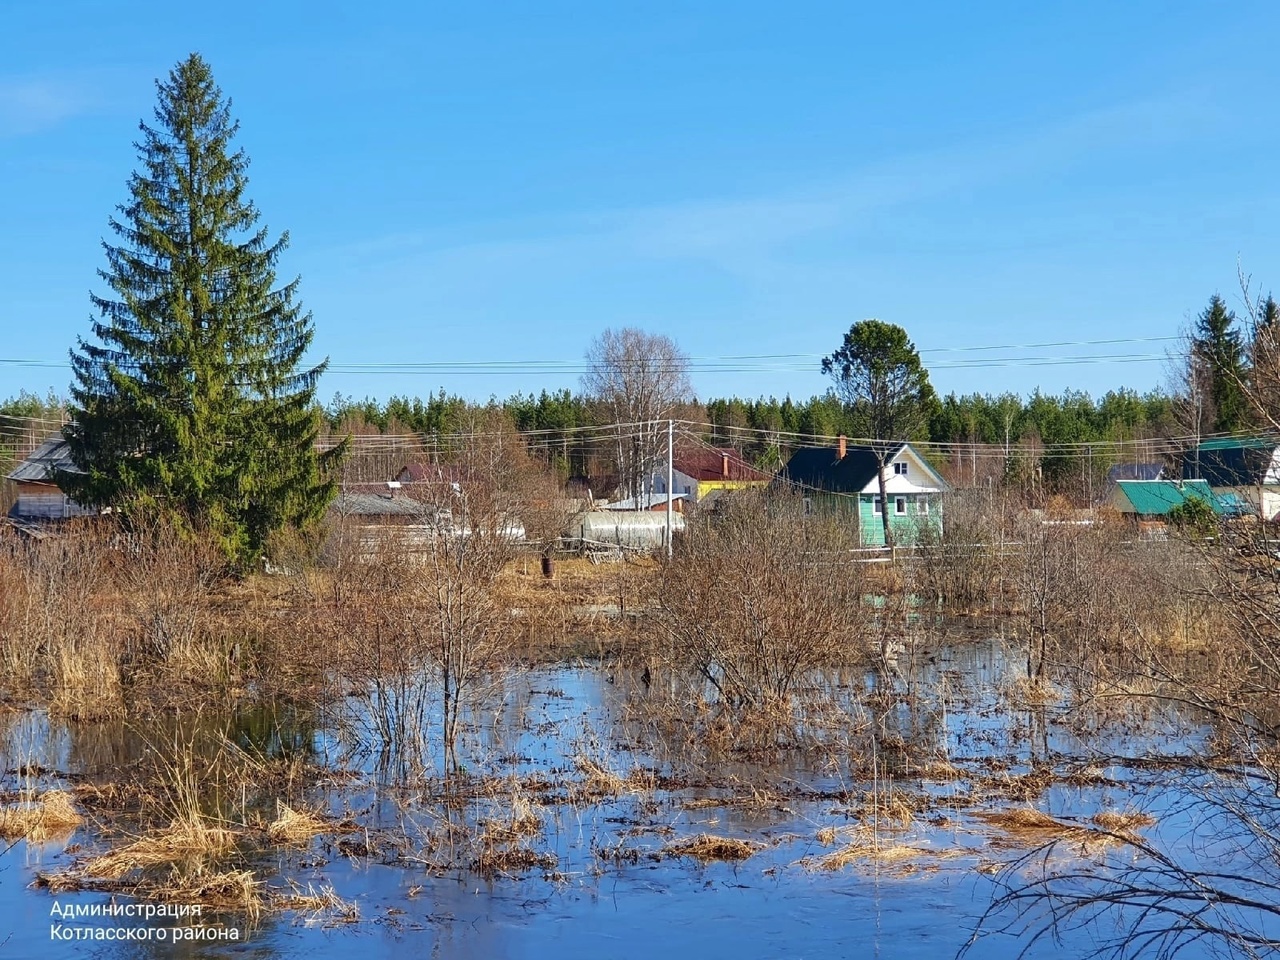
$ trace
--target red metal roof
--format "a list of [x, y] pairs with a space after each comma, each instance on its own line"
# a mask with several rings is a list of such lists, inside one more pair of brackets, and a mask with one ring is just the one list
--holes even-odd
[[768, 482], [772, 475], [759, 470], [746, 461], [736, 449], [728, 447], [710, 449], [704, 448], [688, 451], [677, 451], [673, 464], [675, 469], [699, 481], [751, 481]]

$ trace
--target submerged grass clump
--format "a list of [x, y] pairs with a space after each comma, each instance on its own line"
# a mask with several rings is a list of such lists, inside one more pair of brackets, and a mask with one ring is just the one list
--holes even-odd
[[240, 911], [252, 917], [260, 915], [268, 906], [263, 883], [248, 869], [211, 870], [203, 867], [188, 873], [175, 870], [166, 878], [153, 884], [142, 884], [135, 888], [134, 894], [162, 902], [200, 905], [205, 907]]
[[[1020, 808], [1012, 810], [975, 812], [975, 817], [999, 829], [1007, 839], [1021, 845], [1037, 846], [1062, 842], [1079, 844], [1084, 853], [1123, 842], [1123, 829], [1112, 832], [1095, 818], [1094, 823], [1104, 829], [1100, 830], [1064, 821], [1032, 808]], [[1105, 814], [1099, 814], [1104, 821], [1130, 823], [1129, 816], [1140, 817], [1144, 815], [1132, 815], [1114, 814], [1109, 817]]]
[[544, 822], [535, 812], [533, 805], [524, 796], [517, 796], [513, 798], [508, 818], [483, 821], [484, 830], [480, 839], [487, 844], [497, 844], [510, 843], [521, 839], [540, 835], [544, 829]]
[[268, 900], [270, 907], [318, 915], [326, 915], [342, 923], [353, 923], [358, 921], [360, 916], [359, 906], [355, 901], [347, 900], [338, 895], [332, 885], [327, 885], [317, 888], [310, 884], [305, 889], [291, 882], [289, 892], [272, 894]]
[[0, 813], [0, 837], [13, 840], [20, 839], [37, 842], [68, 834], [82, 822], [82, 818], [77, 811], [71, 794], [63, 791], [50, 791], [33, 800], [4, 808]]
[[295, 809], [281, 802], [277, 802], [277, 818], [267, 826], [267, 836], [272, 842], [289, 845], [299, 846], [308, 844], [315, 836], [335, 830], [334, 826], [324, 818], [314, 812]]
[[818, 831], [817, 840], [823, 847], [831, 847], [844, 837], [849, 838], [845, 844], [828, 854], [805, 859], [800, 862], [810, 869], [830, 872], [841, 870], [856, 863], [869, 863], [879, 865], [914, 863], [922, 859], [948, 859], [964, 855], [966, 851], [960, 848], [935, 849], [918, 847], [882, 839], [875, 830], [861, 825], [852, 827], [827, 827]]
[[580, 755], [574, 758], [575, 766], [583, 778], [579, 788], [581, 793], [587, 796], [614, 796], [626, 793], [633, 789], [632, 785], [628, 780], [609, 770], [596, 761], [584, 755]]
[[149, 832], [107, 853], [90, 859], [84, 866], [84, 873], [91, 877], [109, 880], [120, 880], [130, 875], [150, 871], [188, 861], [226, 856], [236, 848], [237, 834], [232, 830], [210, 825], [202, 819], [181, 819], [166, 828]]
[[520, 874], [533, 869], [554, 870], [558, 864], [557, 856], [549, 851], [537, 851], [524, 845], [510, 848], [485, 848], [472, 863], [472, 869], [481, 876], [492, 877], [501, 874]]
[[763, 848], [762, 844], [744, 840], [707, 834], [703, 834], [668, 845], [664, 850], [665, 854], [692, 858], [702, 862], [719, 861], [729, 861], [733, 862], [746, 860]]
[[1145, 813], [1134, 811], [1121, 812], [1105, 811], [1094, 816], [1091, 821], [1102, 829], [1117, 833], [1126, 833], [1138, 828], [1143, 828], [1155, 825], [1157, 821], [1155, 817]]

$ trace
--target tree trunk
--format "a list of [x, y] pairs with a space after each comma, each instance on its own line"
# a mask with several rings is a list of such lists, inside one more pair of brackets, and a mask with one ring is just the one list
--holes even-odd
[[882, 510], [882, 519], [885, 545], [888, 549], [893, 547], [888, 499], [887, 498], [887, 480], [885, 474], [885, 457], [883, 453], [877, 451], [877, 458], [879, 466], [878, 474], [879, 488]]

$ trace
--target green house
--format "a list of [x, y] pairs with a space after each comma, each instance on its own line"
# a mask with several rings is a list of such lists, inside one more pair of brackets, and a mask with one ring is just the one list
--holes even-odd
[[[879, 478], [880, 461], [873, 446], [848, 444], [842, 436], [835, 447], [800, 449], [793, 455], [778, 475], [778, 481], [802, 491], [811, 509], [844, 512], [856, 517], [863, 546], [885, 546]], [[949, 490], [947, 483], [909, 443], [898, 443], [887, 446], [884, 459], [885, 482], [891, 530], [896, 544], [914, 543], [925, 530], [932, 536], [941, 535], [943, 520], [941, 495]]]

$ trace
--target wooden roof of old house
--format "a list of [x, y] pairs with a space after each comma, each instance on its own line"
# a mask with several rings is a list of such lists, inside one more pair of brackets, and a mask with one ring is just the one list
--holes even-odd
[[73, 473], [82, 472], [72, 459], [69, 443], [59, 434], [47, 439], [9, 474], [6, 479], [22, 483], [36, 483], [55, 484], [58, 472]]

